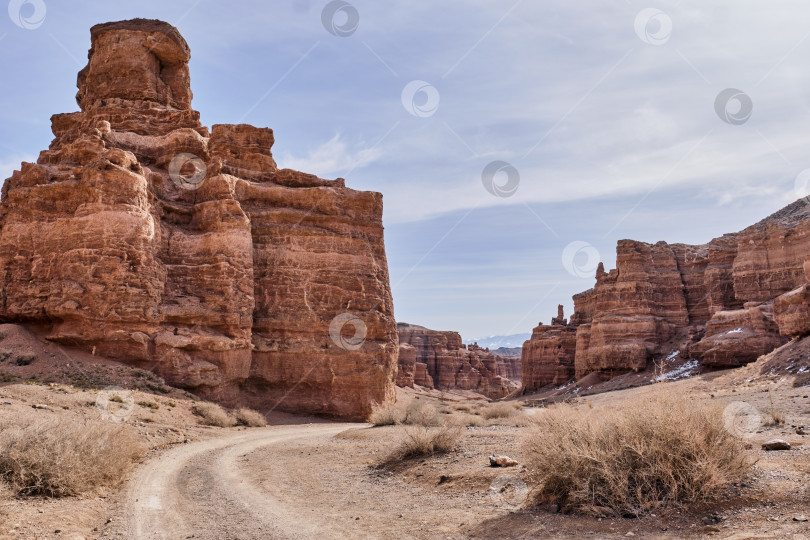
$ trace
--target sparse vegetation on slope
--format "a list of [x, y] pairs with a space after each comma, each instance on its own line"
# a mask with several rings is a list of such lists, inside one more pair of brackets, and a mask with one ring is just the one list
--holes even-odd
[[216, 404], [208, 402], [196, 402], [192, 407], [192, 412], [202, 418], [204, 424], [219, 427], [232, 427], [238, 422], [220, 406]]
[[250, 427], [263, 427], [267, 425], [266, 418], [260, 412], [247, 408], [241, 408], [231, 412], [226, 410], [217, 404], [210, 402], [195, 402], [192, 407], [192, 412], [202, 419], [203, 424], [218, 427], [232, 427], [238, 425]]
[[238, 425], [250, 427], [263, 427], [267, 425], [267, 422], [264, 416], [259, 412], [252, 409], [244, 408], [240, 408], [235, 413], [235, 417]]
[[712, 498], [729, 484], [742, 478], [752, 465], [744, 453], [744, 444], [724, 428], [721, 409], [706, 405], [673, 393], [665, 393], [655, 397], [630, 399], [612, 408], [575, 409], [567, 405], [556, 405], [539, 415], [538, 424], [526, 443], [530, 476], [534, 482], [538, 500], [588, 510], [619, 515], [636, 515], [668, 503], [683, 503]]
[[142, 457], [144, 450], [132, 429], [128, 426], [110, 423], [81, 422], [63, 419], [49, 422], [40, 421], [24, 426], [0, 425], [0, 476], [13, 492], [25, 495], [40, 495], [56, 497], [71, 496], [93, 493], [100, 488], [115, 486], [124, 479], [136, 461]]

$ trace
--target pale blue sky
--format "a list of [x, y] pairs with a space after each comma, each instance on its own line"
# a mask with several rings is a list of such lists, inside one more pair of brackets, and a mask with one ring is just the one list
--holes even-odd
[[[617, 239], [698, 243], [747, 226], [806, 193], [796, 190], [796, 176], [810, 165], [806, 136], [810, 119], [809, 6], [804, 2], [700, 1], [578, 1], [351, 1], [359, 18], [357, 30], [344, 38], [330, 34], [321, 22], [326, 1], [143, 1], [45, 0], [45, 18], [36, 29], [22, 29], [8, 16], [0, 16], [0, 118], [0, 176], [4, 177], [51, 142], [49, 115], [75, 110], [76, 73], [85, 63], [92, 24], [135, 17], [160, 18], [176, 25], [192, 47], [191, 71], [195, 105], [205, 124], [246, 122], [275, 129], [278, 164], [333, 178], [343, 176], [350, 187], [384, 193], [386, 238], [397, 320], [461, 332], [466, 338], [524, 332], [555, 314], [558, 302], [571, 307], [570, 296], [593, 285], [587, 254], [597, 252], [608, 268], [614, 264]], [[509, 198], [494, 197], [482, 184], [482, 169], [494, 160], [509, 162], [520, 173], [519, 189]], [[750, 95], [754, 112], [741, 126], [723, 122], [715, 111], [715, 96], [730, 86]], [[424, 92], [403, 103], [402, 90], [414, 79], [430, 83], [439, 102], [426, 104]], [[575, 241], [591, 245], [573, 261], [562, 262], [564, 248]], [[36, 26], [34, 3], [22, 5], [21, 25]], [[421, 116], [411, 114], [404, 105], [425, 111]]]

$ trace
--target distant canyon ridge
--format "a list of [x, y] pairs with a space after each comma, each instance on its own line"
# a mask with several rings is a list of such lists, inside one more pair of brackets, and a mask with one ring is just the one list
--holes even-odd
[[594, 287], [574, 296], [574, 313], [566, 320], [561, 307], [551, 323], [538, 325], [522, 348], [522, 380], [525, 392], [532, 392], [550, 384], [559, 385], [595, 372], [603, 380], [626, 372], [644, 370], [650, 361], [678, 358], [694, 359], [709, 367], [734, 367], [749, 363], [785, 344], [792, 338], [810, 334], [810, 202], [801, 199], [741, 232], [724, 235], [702, 245], [648, 243], [626, 240], [618, 241], [616, 268], [607, 273], [599, 263]]
[[468, 390], [493, 398], [501, 398], [516, 392], [520, 387], [519, 381], [521, 375], [520, 358], [514, 355], [508, 356], [500, 356], [492, 353], [489, 349], [480, 347], [475, 343], [468, 345], [463, 344], [459, 333], [452, 331], [438, 331], [406, 323], [398, 323], [399, 349], [397, 384], [403, 387], [412, 387], [416, 385], [430, 389], [445, 390]]

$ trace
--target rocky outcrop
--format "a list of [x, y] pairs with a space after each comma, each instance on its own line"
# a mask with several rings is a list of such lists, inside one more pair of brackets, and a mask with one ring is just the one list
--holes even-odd
[[779, 327], [781, 334], [785, 336], [805, 336], [810, 334], [810, 255], [804, 264], [805, 283], [799, 287], [789, 292], [779, 296], [773, 301], [774, 318]]
[[776, 298], [773, 303], [774, 317], [781, 334], [785, 336], [804, 336], [810, 334], [810, 284], [805, 284], [800, 287]]
[[413, 381], [406, 375], [398, 378], [398, 385], [403, 386], [417, 385], [444, 390], [458, 389], [475, 391], [492, 398], [502, 397], [519, 388], [518, 384], [505, 376], [514, 370], [514, 361], [501, 358], [474, 344], [466, 346], [457, 332], [431, 330], [424, 327], [402, 323], [397, 323], [400, 343], [399, 369], [410, 373], [411, 355], [415, 354], [413, 373]]
[[416, 355], [416, 349], [408, 343], [399, 343], [398, 368], [396, 381], [396, 385], [400, 387], [406, 387], [413, 388], [415, 383]]
[[750, 306], [745, 309], [718, 312], [708, 321], [704, 338], [689, 348], [690, 356], [700, 359], [702, 364], [714, 367], [735, 367], [754, 361], [760, 356], [768, 353], [788, 341], [779, 335], [779, 328], [774, 321], [772, 304], [758, 304], [752, 301]]
[[563, 315], [563, 306], [558, 306], [558, 316], [552, 319], [551, 325], [538, 325], [533, 331], [531, 339], [524, 343], [522, 357], [523, 371], [522, 382], [525, 387], [534, 389], [542, 387], [548, 384], [561, 384], [570, 380], [574, 375], [576, 345], [577, 341], [576, 326], [568, 324]]
[[491, 351], [493, 355], [499, 359], [499, 375], [505, 378], [515, 381], [520, 381], [522, 376], [521, 357], [519, 348], [512, 352], [511, 347], [507, 354], [499, 354], [498, 350]]
[[603, 376], [644, 369], [651, 358], [677, 349], [711, 367], [731, 367], [747, 363], [785, 343], [788, 336], [803, 335], [810, 331], [806, 262], [810, 256], [810, 202], [800, 200], [739, 233], [728, 234], [702, 245], [648, 243], [626, 240], [618, 241], [616, 269], [606, 272], [600, 262], [594, 288], [574, 296], [575, 312], [567, 323], [559, 313], [550, 326], [540, 324], [524, 345], [522, 357], [524, 386], [531, 391], [548, 384], [557, 384], [571, 377], [580, 378], [595, 372]]
[[374, 405], [394, 398], [397, 340], [383, 239], [381, 194], [347, 189], [342, 179], [330, 181], [295, 171], [278, 169], [272, 155], [273, 131], [246, 125], [215, 125], [209, 132], [191, 106], [188, 45], [176, 29], [163, 22], [138, 19], [94, 26], [88, 64], [79, 74], [77, 101], [82, 111], [52, 117], [55, 139], [35, 163], [24, 163], [4, 185], [0, 205], [0, 320], [38, 327], [51, 340], [85, 349], [157, 372], [170, 383], [224, 403], [361, 419]]

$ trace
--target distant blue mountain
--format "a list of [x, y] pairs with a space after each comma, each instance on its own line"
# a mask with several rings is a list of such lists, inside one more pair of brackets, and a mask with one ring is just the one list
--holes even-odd
[[522, 347], [523, 343], [530, 338], [531, 334], [529, 333], [521, 333], [519, 334], [490, 336], [474, 339], [464, 339], [464, 343], [470, 344], [477, 342], [480, 347], [488, 348], [492, 350], [503, 347], [507, 348]]

